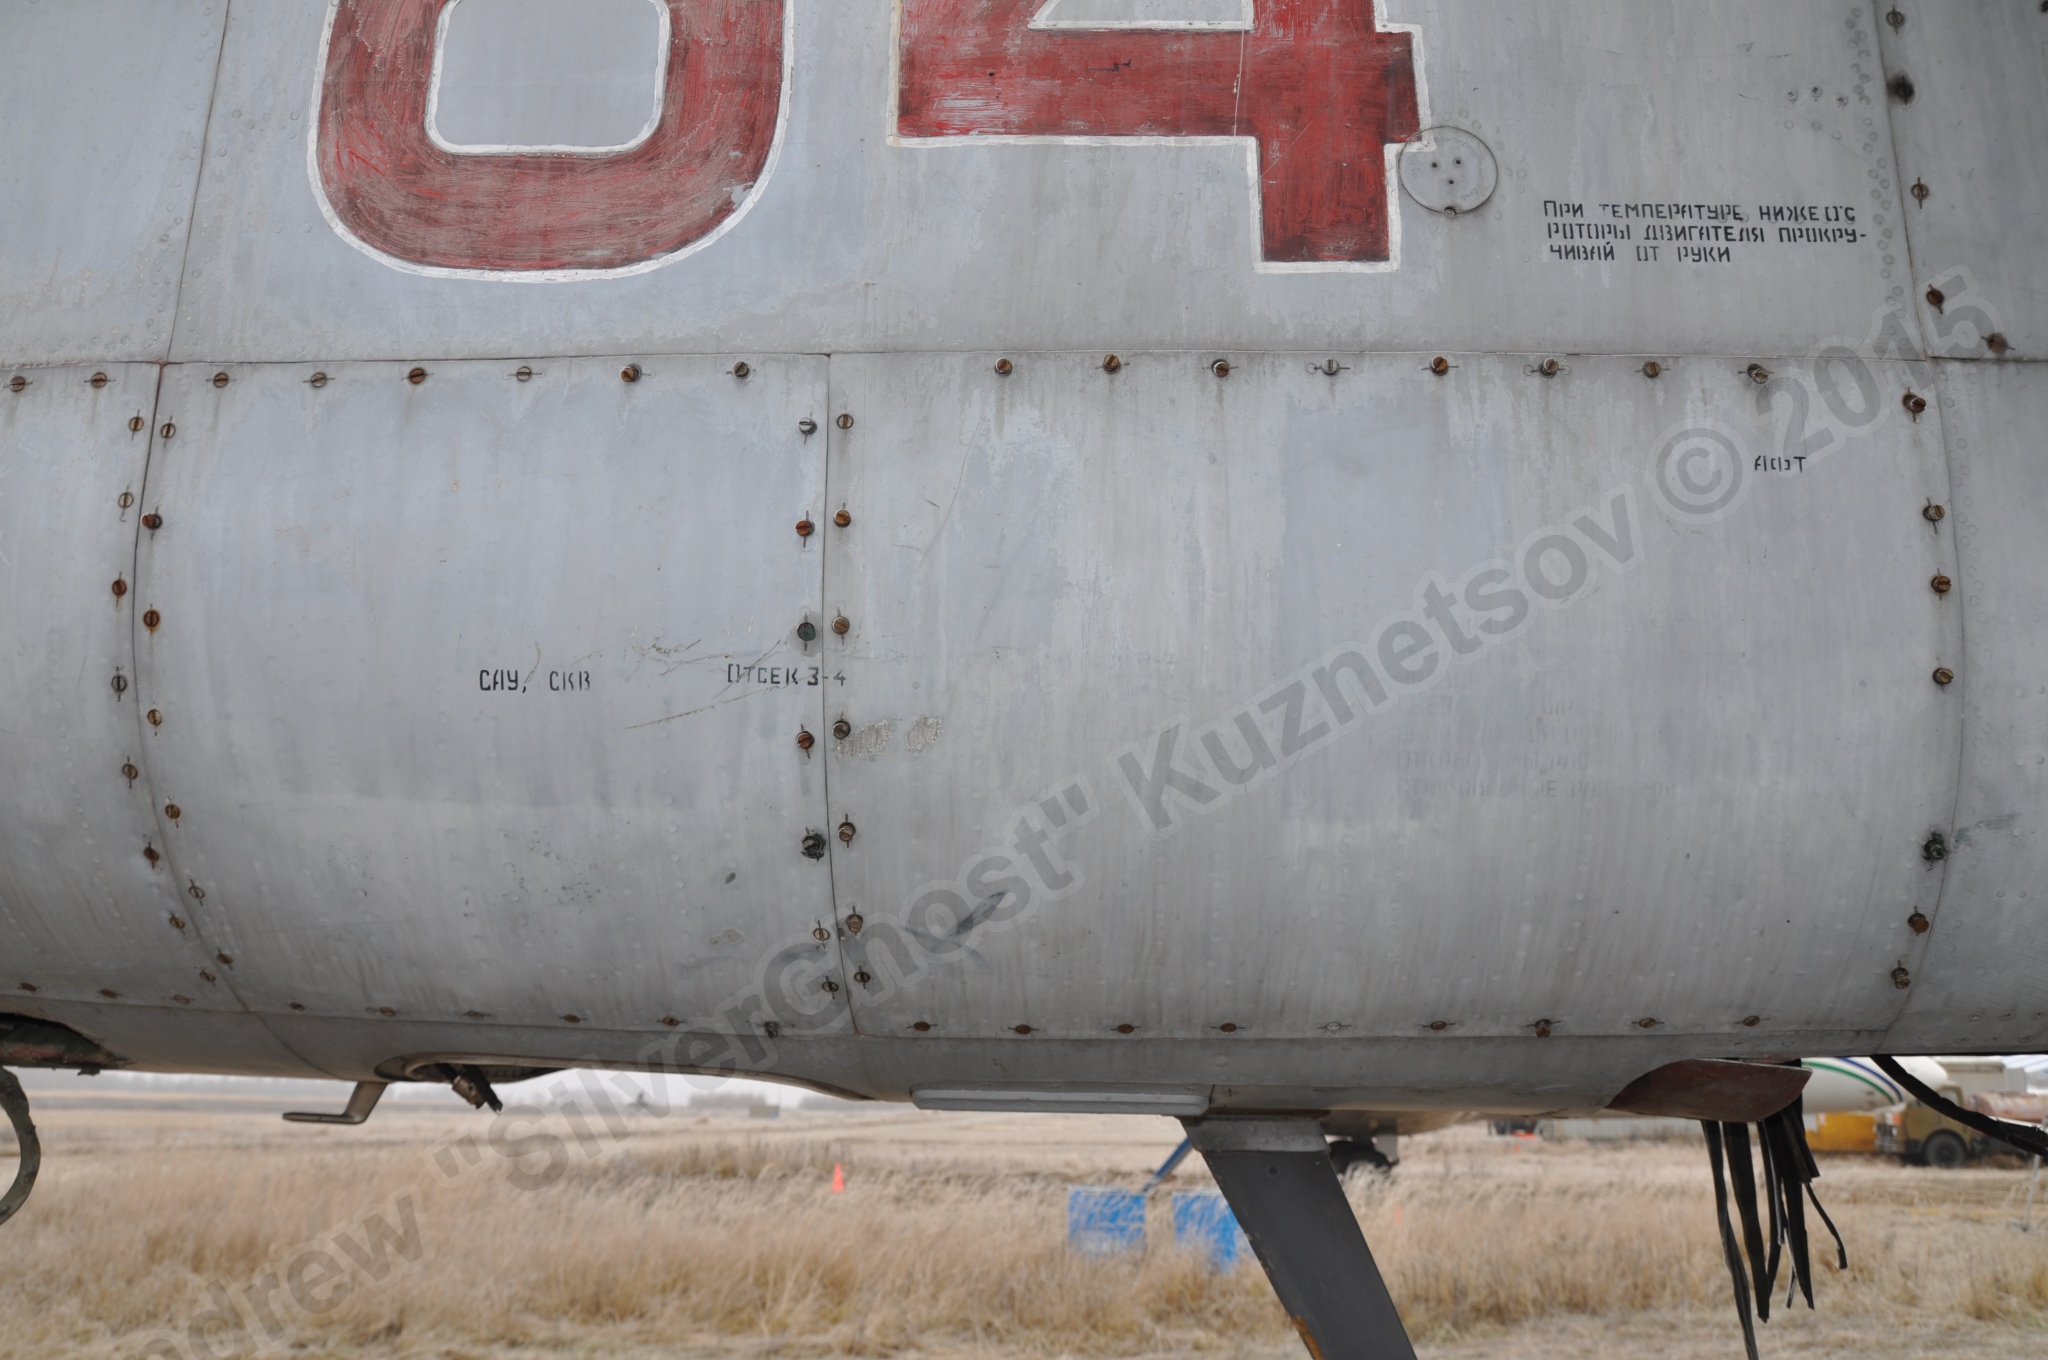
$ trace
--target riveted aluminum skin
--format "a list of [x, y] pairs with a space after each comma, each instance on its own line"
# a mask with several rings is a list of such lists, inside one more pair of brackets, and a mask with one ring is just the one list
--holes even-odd
[[[881, 1098], [934, 1089], [992, 1105], [1095, 1092], [1247, 1110], [1528, 1111], [1593, 1106], [1669, 1060], [1805, 1052], [2009, 1051], [2048, 1044], [2035, 934], [2041, 489], [2032, 469], [2047, 235], [2034, 5], [1918, 6], [1896, 33], [1871, 3], [1404, 0], [1241, 5], [1185, 0], [1192, 28], [1116, 27], [1123, 0], [1000, 3], [669, 0], [670, 73], [717, 52], [687, 40], [705, 14], [746, 20], [751, 66], [666, 85], [646, 142], [619, 150], [626, 115], [516, 102], [479, 52], [618, 95], [651, 78], [639, 9], [550, 49], [471, 0], [448, 62], [436, 12], [376, 0], [25, 4], [0, 61], [0, 437], [1, 1009], [69, 1024], [137, 1066], [402, 1079], [430, 1060], [748, 1070]], [[1286, 72], [1284, 14], [1336, 25], [1352, 141], [1262, 162], [1259, 139], [1305, 103], [1283, 77], [1241, 133], [1210, 72], [1224, 46]], [[1391, 164], [1425, 128], [1484, 145], [1498, 177], [1482, 207], [1447, 216], [1409, 198]], [[1035, 67], [948, 86], [949, 19], [1001, 18]], [[701, 235], [627, 249], [675, 178], [690, 179]], [[436, 174], [513, 185], [487, 212], [440, 213]], [[574, 232], [590, 256], [513, 266]], [[1067, 41], [1134, 66], [1061, 62]]]

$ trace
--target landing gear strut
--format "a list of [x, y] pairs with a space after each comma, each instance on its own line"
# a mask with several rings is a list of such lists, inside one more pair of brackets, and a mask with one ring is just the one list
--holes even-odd
[[1414, 1360], [1414, 1351], [1340, 1183], [1320, 1125], [1312, 1118], [1208, 1118], [1183, 1120], [1194, 1147], [1201, 1152], [1311, 1355], [1320, 1360]]

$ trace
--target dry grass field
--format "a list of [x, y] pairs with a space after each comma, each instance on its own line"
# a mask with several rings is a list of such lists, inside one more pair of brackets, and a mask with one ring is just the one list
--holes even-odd
[[[1155, 1209], [1153, 1250], [1138, 1258], [1082, 1259], [1064, 1245], [1065, 1192], [1075, 1184], [1138, 1186], [1179, 1137], [1170, 1121], [1113, 1117], [938, 1115], [891, 1107], [838, 1107], [766, 1120], [684, 1111], [495, 1122], [455, 1102], [392, 1101], [361, 1129], [284, 1125], [276, 1100], [110, 1092], [39, 1100], [47, 1163], [35, 1199], [0, 1235], [0, 1357], [271, 1354], [500, 1360], [576, 1357], [1300, 1356], [1301, 1352], [1255, 1264], [1220, 1274], [1171, 1245]], [[1408, 1141], [1396, 1175], [1353, 1184], [1354, 1203], [1425, 1357], [1740, 1356], [1713, 1220], [1705, 1153], [1691, 1145], [1546, 1145], [1466, 1128]], [[2017, 1165], [1945, 1174], [1856, 1159], [1827, 1159], [1821, 1190], [1850, 1244], [1850, 1271], [1820, 1267], [1819, 1312], [1777, 1314], [1760, 1338], [1767, 1356], [2040, 1356], [2048, 1349], [2048, 1234], [2017, 1231], [2027, 1173]], [[1209, 1184], [1193, 1158], [1173, 1185]], [[833, 1165], [845, 1166], [846, 1191], [830, 1190]]]

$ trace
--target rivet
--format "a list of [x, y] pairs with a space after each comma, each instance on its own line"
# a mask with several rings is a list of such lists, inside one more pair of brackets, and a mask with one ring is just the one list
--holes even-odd
[[871, 981], [871, 976], [865, 970], [854, 973], [854, 981], [858, 984], [865, 986]]
[[797, 423], [801, 435], [807, 438], [816, 432], [817, 424], [815, 420], [809, 417], [803, 417]]
[[1932, 522], [1940, 522], [1945, 516], [1945, 507], [1930, 501], [1923, 509], [1923, 517]]
[[1660, 1022], [1653, 1017], [1646, 1017], [1636, 1022], [1637, 1026], [1646, 1030], [1653, 1028]]
[[1932, 678], [1936, 684], [1944, 686], [1951, 684], [1955, 678], [1954, 672], [1949, 668], [1940, 666], [1932, 674]]
[[161, 726], [163, 721], [163, 717], [160, 711], [156, 709], [150, 709], [146, 715], [149, 723], [153, 726]]
[[850, 631], [850, 622], [843, 614], [835, 617], [831, 626], [834, 633], [842, 636]]
[[568, 1013], [559, 1017], [565, 1022], [571, 1024], [578, 1024], [582, 1023], [582, 1017], [572, 1013]]
[[131, 762], [123, 764], [120, 771], [131, 784], [139, 777], [139, 769]]
[[833, 521], [836, 526], [843, 528], [850, 526], [852, 522], [852, 515], [843, 507], [833, 516]]
[[168, 917], [168, 922], [173, 928], [182, 932], [186, 927], [185, 921], [174, 914]]
[[1216, 359], [1211, 366], [1211, 370], [1217, 378], [1227, 378], [1231, 371], [1231, 364], [1225, 359]]
[[1750, 380], [1757, 385], [1764, 385], [1769, 383], [1771, 379], [1771, 374], [1769, 370], [1759, 363], [1751, 363], [1745, 371]]
[[1929, 195], [1930, 191], [1923, 181], [1917, 179], [1909, 191], [1918, 203], [1923, 204]]
[[1428, 1023], [1428, 1028], [1435, 1032], [1443, 1032], [1449, 1028], [1449, 1022], [1442, 1020], [1436, 1020]]
[[521, 383], [530, 381], [535, 374], [533, 368], [523, 365], [512, 374]]
[[621, 380], [628, 383], [636, 382], [640, 378], [642, 371], [637, 364], [630, 364], [621, 369], [620, 375]]
[[17, 374], [9, 380], [9, 387], [11, 391], [18, 393], [22, 391], [29, 385], [29, 381], [24, 376]]
[[1942, 290], [1937, 287], [1931, 286], [1925, 292], [1926, 301], [1937, 313], [1941, 312], [1946, 299]]
[[2003, 355], [2009, 348], [2009, 342], [2002, 332], [1993, 332], [1985, 337], [1985, 343], [1990, 352], [1995, 355]]
[[1908, 927], [1916, 934], [1926, 934], [1931, 927], [1930, 921], [1922, 912], [1914, 911], [1907, 919]]
[[1755, 1027], [1760, 1024], [1760, 1016], [1754, 1015], [1750, 1015], [1743, 1018], [1741, 1024], [1746, 1027]]
[[117, 696], [123, 694], [128, 687], [128, 680], [124, 675], [117, 671], [111, 680], [111, 685]]
[[288, 1004], [288, 1008], [296, 1012], [302, 1012], [307, 1008], [301, 1003], [293, 1002]]
[[206, 895], [203, 889], [198, 886], [195, 881], [188, 880], [188, 893], [195, 901], [203, 901]]
[[1335, 358], [1329, 358], [1320, 366], [1320, 371], [1327, 376], [1333, 377], [1348, 367], [1339, 363]]
[[856, 826], [848, 820], [843, 820], [837, 829], [838, 837], [843, 844], [850, 844], [856, 834]]
[[102, 371], [97, 371], [88, 379], [89, 385], [97, 389], [104, 388], [109, 380], [107, 375]]
[[1113, 353], [1105, 356], [1102, 362], [1102, 368], [1107, 372], [1114, 373], [1120, 370], [1122, 362], [1118, 356]]
[[145, 419], [140, 415], [136, 415], [129, 420], [128, 427], [132, 432], [141, 432], [145, 425]]
[[105, 998], [112, 999], [118, 999], [119, 993], [110, 989], [102, 988], [98, 990], [98, 994]]
[[153, 631], [160, 625], [161, 617], [159, 611], [150, 608], [142, 616], [142, 622], [147, 629]]
[[663, 1025], [671, 1028], [676, 1027], [680, 1024], [679, 1020], [672, 1016], [663, 1016], [660, 1021]]
[[1902, 990], [1909, 988], [1911, 983], [1911, 977], [1909, 971], [1903, 967], [1895, 967], [1890, 974], [1894, 987]]
[[796, 738], [796, 743], [801, 750], [808, 751], [814, 747], [815, 737], [806, 729], [801, 728]]
[[1649, 360], [1644, 363], [1641, 371], [1646, 378], [1655, 379], [1661, 375], [1662, 369], [1661, 364], [1655, 360]]
[[176, 1004], [185, 1005], [190, 1005], [190, 998], [180, 995], [173, 995], [172, 999]]
[[796, 533], [801, 537], [809, 537], [815, 531], [815, 526], [811, 520], [806, 517], [799, 520], [795, 526]]
[[1552, 1033], [1552, 1024], [1548, 1019], [1536, 1021], [1532, 1028], [1536, 1038], [1549, 1038]]
[[230, 375], [224, 371], [218, 371], [212, 378], [212, 385], [218, 388], [223, 388], [229, 384], [230, 380]]
[[391, 1017], [396, 1015], [395, 1009], [388, 1007], [377, 1008], [379, 1014], [386, 1017]]
[[744, 380], [749, 377], [752, 371], [750, 365], [742, 361], [736, 363], [731, 370], [734, 377]]
[[181, 810], [180, 806], [174, 803], [166, 803], [164, 811], [166, 817], [173, 821], [178, 821], [181, 817]]
[[849, 720], [842, 718], [835, 722], [832, 730], [835, 738], [842, 741], [848, 739], [852, 733], [852, 726]]
[[852, 913], [846, 919], [846, 924], [850, 933], [858, 934], [864, 925], [864, 917], [858, 913]]
[[1938, 594], [1946, 594], [1952, 589], [1951, 579], [1940, 573], [1930, 579], [1930, 587]]
[[422, 367], [414, 367], [407, 373], [407, 381], [415, 386], [423, 383], [428, 375], [427, 371]]
[[1925, 411], [1927, 403], [1924, 398], [1908, 390], [1902, 397], [1902, 406], [1915, 417]]
[[827, 978], [822, 984], [822, 989], [830, 994], [836, 994], [840, 989], [839, 984], [834, 980]]
[[134, 498], [131, 492], [124, 491], [117, 498], [117, 505], [124, 510], [131, 507], [134, 502]]
[[1023, 1035], [1028, 1035], [1033, 1032], [1032, 1027], [1028, 1024], [1020, 1024], [1013, 1027], [1016, 1034]]
[[200, 970], [199, 976], [205, 981], [210, 984], [216, 984], [218, 980], [215, 975], [208, 971], [204, 970]]
[[1235, 1033], [1239, 1027], [1233, 1022], [1225, 1022], [1218, 1027], [1223, 1033]]
[[997, 360], [994, 366], [994, 371], [999, 375], [1008, 377], [1014, 370], [1014, 366], [1010, 358], [1004, 357]]
[[1429, 366], [1431, 372], [1438, 376], [1446, 376], [1452, 367], [1445, 356], [1438, 355], [1432, 359]]
[[323, 371], [315, 371], [307, 380], [308, 384], [316, 388], [324, 387], [328, 380], [328, 375]]
[[174, 423], [166, 422], [160, 428], [159, 433], [160, 437], [167, 440], [173, 438], [176, 433], [176, 427]]
[[124, 579], [118, 578], [111, 585], [112, 594], [118, 599], [126, 595], [128, 587]]
[[917, 1021], [912, 1024], [911, 1028], [915, 1031], [921, 1033], [929, 1032], [931, 1026], [929, 1022], [923, 1021]]
[[1127, 1035], [1135, 1032], [1136, 1026], [1128, 1023], [1124, 1023], [1115, 1027], [1118, 1033]]
[[144, 859], [153, 866], [157, 865], [161, 859], [161, 855], [152, 845], [146, 844], [143, 854]]
[[142, 525], [153, 532], [161, 528], [163, 523], [163, 518], [160, 513], [151, 512], [142, 517]]
[[815, 927], [812, 933], [814, 938], [821, 943], [829, 941], [831, 937], [830, 931], [822, 926]]
[[817, 630], [815, 625], [807, 619], [799, 624], [796, 631], [800, 640], [806, 642], [814, 640], [817, 635]]
[[854, 424], [854, 417], [849, 413], [841, 413], [837, 418], [835, 424], [842, 430], [848, 430], [852, 428]]
[[1556, 358], [1547, 358], [1536, 366], [1536, 373], [1547, 378], [1556, 376], [1561, 370], [1561, 363]]
[[232, 967], [234, 961], [233, 957], [223, 953], [217, 953], [216, 957], [219, 962], [225, 966]]

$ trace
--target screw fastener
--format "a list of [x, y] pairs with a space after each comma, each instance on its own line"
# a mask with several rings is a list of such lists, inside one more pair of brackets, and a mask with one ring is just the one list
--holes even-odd
[[1661, 364], [1655, 360], [1649, 360], [1644, 363], [1641, 371], [1646, 378], [1655, 379], [1661, 375], [1662, 369]]
[[1915, 393], [1908, 391], [1902, 395], [1902, 406], [1912, 415], [1916, 417], [1925, 411], [1927, 405], [1926, 400]]
[[1429, 365], [1430, 372], [1438, 376], [1444, 376], [1450, 371], [1451, 365], [1446, 357], [1440, 355], [1433, 358]]
[[630, 364], [622, 368], [620, 375], [622, 381], [629, 383], [635, 382], [642, 376], [642, 371], [637, 364]]
[[1120, 357], [1112, 353], [1105, 356], [1102, 362], [1103, 370], [1110, 373], [1118, 372], [1123, 367]]
[[90, 386], [96, 389], [104, 388], [109, 380], [107, 375], [102, 371], [96, 371], [88, 381]]
[[833, 521], [836, 526], [843, 528], [850, 526], [852, 522], [852, 517], [846, 509], [842, 509], [834, 514]]
[[806, 729], [801, 728], [795, 740], [800, 750], [807, 751], [811, 750], [815, 743], [815, 737]]
[[230, 380], [230, 376], [224, 371], [218, 371], [212, 378], [212, 385], [218, 388], [223, 388], [229, 384]]
[[1949, 668], [1940, 666], [1932, 674], [1932, 678], [1936, 684], [1944, 686], [1951, 684], [1955, 678], [1954, 672]]
[[818, 427], [816, 421], [809, 417], [803, 417], [797, 423], [800, 434], [806, 438], [815, 433]]
[[1930, 502], [1923, 509], [1923, 517], [1932, 522], [1940, 522], [1945, 516], [1945, 506]]
[[142, 516], [142, 525], [153, 532], [161, 528], [163, 523], [163, 518], [160, 513], [152, 512]]
[[1751, 363], [1745, 371], [1747, 375], [1754, 384], [1764, 385], [1769, 383], [1772, 375], [1768, 369], [1758, 363]]
[[864, 924], [864, 917], [858, 913], [852, 913], [846, 919], [846, 925], [849, 933], [858, 934]]
[[799, 520], [795, 526], [795, 530], [799, 537], [808, 538], [814, 531], [815, 527], [812, 521], [806, 517]]
[[150, 709], [147, 714], [147, 720], [154, 727], [161, 727], [163, 720], [163, 716], [160, 711], [156, 709]]
[[161, 616], [158, 610], [149, 609], [142, 616], [142, 622], [147, 629], [153, 631], [161, 624]]
[[796, 631], [800, 640], [806, 643], [815, 639], [817, 635], [817, 630], [815, 625], [807, 619], [799, 624]]
[[752, 371], [750, 365], [743, 361], [735, 363], [731, 371], [736, 378], [743, 380], [749, 377]]
[[1944, 575], [1938, 574], [1930, 579], [1930, 585], [1933, 591], [1938, 594], [1947, 594], [1952, 588], [1951, 579]]
[[848, 820], [843, 820], [837, 829], [838, 836], [842, 844], [850, 844], [856, 834], [856, 826]]
[[1929, 197], [1930, 191], [1922, 180], [1917, 179], [1909, 191], [1918, 203], [1924, 205], [1925, 200]]
[[1895, 987], [1902, 990], [1911, 987], [1911, 977], [1909, 971], [1903, 967], [1898, 967], [1891, 971], [1891, 979]]
[[111, 584], [111, 590], [116, 599], [124, 597], [128, 589], [127, 584], [124, 579], [118, 578]]
[[1536, 1021], [1533, 1027], [1535, 1037], [1542, 1038], [1549, 1038], [1552, 1033], [1552, 1022], [1546, 1019]]
[[422, 367], [414, 367], [407, 373], [407, 381], [415, 386], [424, 382], [428, 375], [427, 371]]
[[842, 412], [837, 418], [835, 423], [840, 430], [850, 430], [854, 424], [854, 417], [849, 413]]
[[835, 739], [843, 741], [851, 736], [853, 729], [851, 723], [846, 718], [841, 718], [834, 723], [832, 731]]
[[1907, 918], [1907, 924], [1914, 934], [1918, 935], [1927, 933], [1931, 927], [1930, 921], [1923, 913], [1916, 911]]
[[1216, 359], [1211, 366], [1211, 370], [1217, 378], [1227, 378], [1231, 371], [1231, 364], [1226, 359]]
[[844, 615], [838, 615], [833, 621], [831, 626], [834, 633], [842, 636], [848, 633], [851, 627], [850, 622]]
[[1014, 366], [1010, 358], [1004, 357], [997, 360], [994, 366], [994, 372], [1001, 376], [1009, 376], [1014, 370]]
[[1922, 859], [1930, 863], [1944, 861], [1948, 855], [1948, 846], [1944, 835], [1940, 831], [1933, 832], [1922, 847]]
[[128, 427], [131, 432], [141, 432], [145, 425], [145, 421], [142, 416], [138, 415], [131, 418], [128, 423]]

